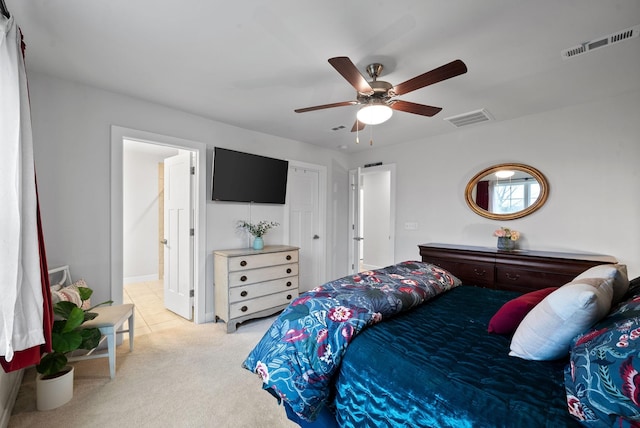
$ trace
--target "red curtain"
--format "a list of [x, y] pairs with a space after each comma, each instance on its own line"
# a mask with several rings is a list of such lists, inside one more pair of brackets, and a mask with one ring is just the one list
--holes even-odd
[[476, 204], [481, 208], [488, 211], [489, 209], [489, 181], [479, 181], [476, 187]]

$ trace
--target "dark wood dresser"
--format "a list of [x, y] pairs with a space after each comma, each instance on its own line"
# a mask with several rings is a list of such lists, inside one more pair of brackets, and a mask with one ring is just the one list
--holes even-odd
[[467, 246], [446, 244], [431, 243], [418, 245], [422, 261], [437, 265], [447, 270], [460, 279], [466, 285], [476, 285], [488, 288], [504, 289], [525, 292], [553, 286], [560, 286], [573, 280], [573, 278], [589, 268], [601, 264], [618, 263], [614, 257], [605, 255], [584, 253], [571, 253], [525, 250], [504, 251], [488, 247]]

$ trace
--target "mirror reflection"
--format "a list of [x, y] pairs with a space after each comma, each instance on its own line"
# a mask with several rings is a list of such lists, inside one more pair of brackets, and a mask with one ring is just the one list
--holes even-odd
[[467, 185], [466, 200], [471, 209], [483, 217], [506, 220], [523, 217], [537, 210], [546, 200], [548, 187], [545, 179], [540, 172], [530, 166], [519, 164], [501, 164], [486, 169], [475, 176]]

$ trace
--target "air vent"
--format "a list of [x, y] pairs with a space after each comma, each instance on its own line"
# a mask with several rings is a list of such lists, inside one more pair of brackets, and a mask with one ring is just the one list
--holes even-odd
[[460, 127], [477, 123], [489, 121], [493, 119], [489, 113], [486, 109], [482, 109], [474, 111], [455, 116], [444, 118], [444, 120], [448, 121], [457, 127]]
[[640, 25], [637, 25], [607, 36], [604, 36], [594, 40], [582, 43], [582, 44], [566, 49], [561, 52], [562, 59], [567, 59], [578, 55], [583, 54], [598, 48], [611, 45], [625, 40], [638, 37], [640, 34]]

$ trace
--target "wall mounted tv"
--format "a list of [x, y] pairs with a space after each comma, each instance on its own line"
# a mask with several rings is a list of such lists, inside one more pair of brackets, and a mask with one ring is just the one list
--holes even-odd
[[285, 204], [288, 168], [288, 161], [216, 147], [214, 151], [212, 190], [212, 199], [216, 201], [249, 202], [271, 204]]

